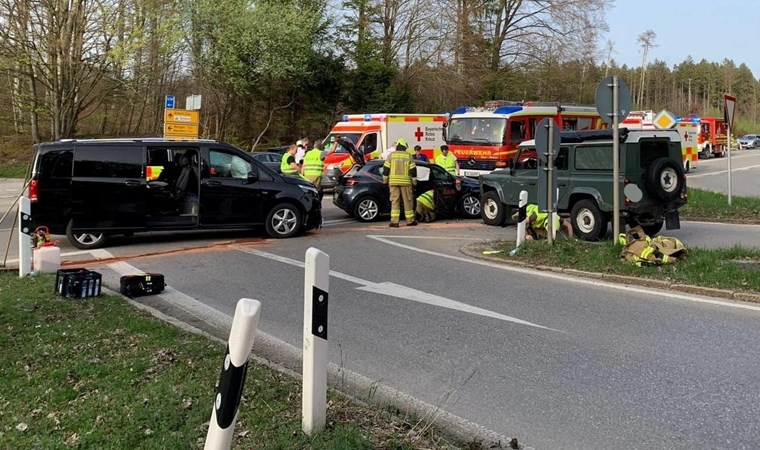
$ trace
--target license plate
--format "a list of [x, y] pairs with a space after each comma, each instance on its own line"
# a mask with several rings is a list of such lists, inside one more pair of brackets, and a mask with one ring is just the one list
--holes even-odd
[[478, 177], [480, 174], [480, 172], [474, 171], [464, 170], [466, 171], [463, 171], [464, 176]]

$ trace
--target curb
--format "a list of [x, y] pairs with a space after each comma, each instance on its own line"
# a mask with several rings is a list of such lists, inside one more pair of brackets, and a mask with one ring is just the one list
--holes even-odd
[[535, 265], [522, 261], [517, 261], [481, 254], [487, 245], [486, 241], [465, 245], [459, 249], [460, 253], [470, 257], [511, 266], [565, 274], [571, 276], [598, 280], [606, 282], [655, 288], [716, 298], [749, 302], [760, 303], [760, 293], [737, 291], [677, 283], [661, 280], [631, 276], [591, 272], [575, 269], [541, 265]]

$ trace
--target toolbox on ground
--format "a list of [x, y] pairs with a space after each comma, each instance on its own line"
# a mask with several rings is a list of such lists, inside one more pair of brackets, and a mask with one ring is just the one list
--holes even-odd
[[133, 297], [156, 294], [162, 292], [165, 287], [164, 275], [155, 273], [143, 273], [141, 274], [127, 275], [120, 277], [120, 292], [129, 297]]
[[56, 271], [55, 290], [56, 294], [66, 297], [75, 297], [82, 298], [99, 296], [101, 294], [102, 276], [100, 273], [82, 268], [73, 268], [71, 269], [60, 269]]

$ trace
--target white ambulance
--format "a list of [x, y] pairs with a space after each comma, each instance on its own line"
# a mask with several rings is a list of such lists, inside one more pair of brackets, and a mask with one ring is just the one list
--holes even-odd
[[[381, 152], [393, 146], [398, 139], [404, 139], [408, 144], [411, 151], [415, 145], [420, 145], [423, 153], [432, 161], [436, 150], [446, 143], [443, 138], [443, 126], [448, 120], [448, 116], [444, 114], [412, 114], [378, 113], [374, 114], [356, 114], [343, 116], [341, 120], [334, 125], [324, 142], [326, 149], [335, 144], [337, 136], [352, 140], [360, 154], [368, 158], [370, 154], [378, 150]], [[334, 170], [340, 169], [341, 174], [345, 174], [351, 167], [352, 163], [347, 151], [339, 146], [336, 151], [326, 156], [322, 187], [327, 188], [333, 188], [337, 182]]]
[[699, 121], [695, 122], [686, 118], [683, 119], [675, 116], [666, 110], [663, 110], [656, 114], [650, 110], [643, 111], [631, 111], [626, 119], [619, 126], [634, 130], [676, 129], [681, 137], [683, 166], [686, 173], [698, 166], [699, 158], [699, 151], [698, 138], [700, 130]]

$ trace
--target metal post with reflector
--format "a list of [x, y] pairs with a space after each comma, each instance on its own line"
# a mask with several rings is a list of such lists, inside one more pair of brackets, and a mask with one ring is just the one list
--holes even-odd
[[233, 319], [224, 360], [216, 393], [204, 449], [209, 450], [225, 450], [230, 448], [234, 434], [234, 430], [247, 372], [249, 358], [257, 331], [261, 302], [252, 299], [244, 298], [239, 300]]

